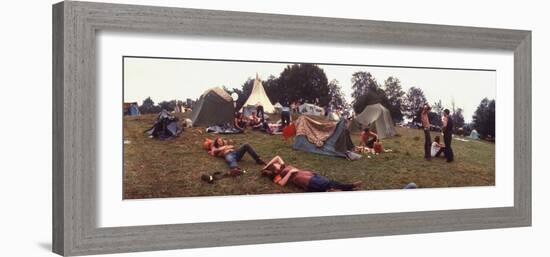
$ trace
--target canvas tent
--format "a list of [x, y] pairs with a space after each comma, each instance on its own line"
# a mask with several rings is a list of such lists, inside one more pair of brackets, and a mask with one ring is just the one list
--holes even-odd
[[157, 119], [154, 125], [149, 129], [143, 132], [154, 138], [164, 140], [173, 138], [178, 136], [183, 131], [178, 124], [178, 119], [167, 111], [166, 110], [162, 110]]
[[478, 140], [480, 139], [479, 134], [477, 131], [478, 130], [473, 129], [470, 134], [469, 138], [473, 139]]
[[265, 113], [274, 113], [275, 109], [273, 105], [269, 99], [265, 91], [261, 81], [259, 78], [258, 74], [256, 74], [256, 78], [252, 89], [250, 95], [244, 104], [243, 107], [244, 108], [252, 106], [256, 106], [258, 104], [262, 105]]
[[141, 114], [139, 110], [137, 102], [133, 102], [129, 103], [123, 103], [123, 109], [124, 115], [134, 116], [138, 116], [141, 115]]
[[283, 108], [283, 107], [278, 101], [275, 105], [274, 103], [274, 108], [276, 112], [281, 112]]
[[305, 103], [299, 106], [299, 112], [302, 114], [310, 115], [315, 116], [323, 116], [324, 114], [324, 109], [321, 107], [315, 105], [313, 104]]
[[322, 121], [315, 120], [306, 116], [301, 116], [295, 121], [296, 129], [296, 136], [294, 139], [293, 149], [298, 150], [332, 156], [342, 157], [346, 158], [349, 151], [353, 150], [354, 146], [351, 139], [349, 131], [346, 125], [346, 121], [342, 120], [338, 122]]
[[221, 87], [216, 87], [207, 90], [203, 93], [193, 108], [191, 116], [192, 124], [194, 126], [208, 127], [213, 125], [217, 125], [229, 123], [233, 124], [234, 110], [233, 98]]
[[356, 118], [356, 121], [364, 126], [368, 126], [374, 124], [376, 128], [376, 132], [379, 138], [384, 138], [394, 136], [396, 135], [396, 131], [394, 125], [393, 120], [389, 111], [389, 110], [379, 103], [377, 104], [368, 105]]

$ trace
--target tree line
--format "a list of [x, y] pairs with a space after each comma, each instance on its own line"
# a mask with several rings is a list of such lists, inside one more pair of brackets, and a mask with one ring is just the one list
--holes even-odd
[[[322, 107], [344, 108], [348, 106], [338, 81], [334, 80], [329, 81], [323, 69], [314, 64], [293, 64], [285, 67], [278, 77], [272, 75], [262, 82], [268, 96], [272, 103], [281, 102], [304, 102], [316, 104]], [[422, 89], [418, 87], [411, 87], [405, 92], [400, 80], [395, 77], [388, 77], [381, 85], [369, 71], [359, 71], [352, 74], [351, 80], [352, 84], [352, 99], [351, 106], [357, 114], [362, 112], [367, 105], [379, 103], [386, 107], [390, 112], [395, 123], [401, 122], [406, 118], [415, 122], [420, 122], [420, 113], [423, 105], [428, 101]], [[472, 118], [472, 124], [465, 124], [463, 109], [451, 103], [450, 111], [456, 128], [461, 129], [463, 134], [470, 133], [471, 129], [476, 129], [482, 137], [495, 136], [494, 124], [495, 116], [495, 100], [483, 99]], [[223, 88], [229, 93], [237, 93], [239, 97], [236, 108], [242, 107], [252, 90], [254, 82], [254, 78], [249, 78], [238, 88]], [[437, 126], [442, 126], [441, 116], [445, 108], [441, 100], [431, 103], [432, 110], [429, 114], [430, 123]]]
[[[394, 123], [402, 122], [406, 118], [415, 123], [420, 122], [420, 113], [423, 105], [428, 101], [421, 87], [410, 87], [407, 91], [403, 90], [402, 82], [397, 78], [390, 76], [381, 83], [368, 71], [360, 71], [353, 73], [351, 78], [352, 88], [352, 103], [347, 103], [338, 80], [328, 80], [323, 69], [314, 64], [292, 64], [285, 67], [278, 77], [272, 75], [262, 82], [265, 90], [272, 103], [285, 102], [313, 103], [322, 107], [343, 108], [351, 107], [357, 113], [361, 113], [367, 105], [380, 103], [390, 111]], [[463, 109], [451, 103], [450, 110], [456, 128], [461, 129], [464, 134], [468, 133], [475, 128], [482, 137], [495, 137], [495, 101], [486, 98], [481, 101], [472, 118], [472, 124], [465, 124]], [[155, 104], [149, 96], [139, 107], [141, 113], [157, 113], [164, 109], [172, 112], [179, 104], [188, 107], [185, 102], [177, 100], [165, 101]], [[254, 78], [249, 78], [239, 87], [234, 88], [222, 87], [230, 94], [235, 93], [239, 95], [236, 105], [237, 110], [241, 108], [250, 95], [254, 84]], [[429, 114], [430, 123], [437, 126], [442, 126], [441, 116], [445, 107], [440, 99], [430, 104], [433, 108]]]
[[170, 112], [175, 111], [177, 106], [189, 107], [186, 102], [180, 100], [162, 101], [157, 104], [149, 97], [148, 97], [144, 100], [143, 100], [142, 104], [138, 106], [140, 113], [145, 114], [155, 114], [160, 112], [164, 109]]

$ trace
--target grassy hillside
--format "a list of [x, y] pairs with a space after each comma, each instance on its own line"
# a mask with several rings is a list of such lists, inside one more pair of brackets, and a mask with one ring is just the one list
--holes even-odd
[[[248, 143], [255, 147], [259, 154], [267, 161], [275, 155], [280, 155], [289, 163], [301, 168], [314, 170], [321, 174], [342, 182], [363, 181], [363, 190], [392, 189], [399, 189], [412, 181], [422, 188], [472, 186], [489, 186], [495, 184], [495, 144], [479, 141], [464, 142], [453, 139], [453, 147], [455, 154], [455, 162], [448, 164], [441, 157], [428, 162], [423, 159], [423, 134], [421, 130], [401, 128], [397, 128], [399, 136], [382, 140], [384, 147], [394, 151], [369, 158], [365, 155], [362, 159], [353, 162], [338, 158], [292, 150], [292, 138], [285, 142], [281, 136], [273, 136], [250, 130], [243, 134], [227, 135], [226, 138], [234, 140], [237, 145]], [[240, 177], [222, 179], [213, 184], [204, 183], [200, 179], [201, 174], [219, 171], [226, 171], [227, 167], [223, 159], [209, 156], [201, 146], [205, 137], [214, 138], [215, 135], [205, 134], [203, 128], [186, 129], [181, 136], [173, 140], [163, 141], [147, 138], [142, 132], [154, 123], [157, 115], [144, 115], [137, 117], [124, 117], [124, 140], [130, 141], [124, 147], [124, 195], [125, 199], [196, 196], [279, 193], [284, 192], [302, 192], [298, 188], [291, 186], [282, 187], [274, 184], [268, 179], [260, 175], [260, 167], [247, 155], [239, 165], [248, 172]], [[351, 134], [354, 143], [358, 144], [359, 137], [358, 131]], [[184, 113], [179, 117], [184, 119]]]

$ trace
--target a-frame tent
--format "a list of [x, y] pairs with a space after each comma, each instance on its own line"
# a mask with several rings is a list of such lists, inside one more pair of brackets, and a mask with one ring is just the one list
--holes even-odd
[[393, 123], [393, 120], [389, 111], [389, 110], [379, 103], [366, 106], [364, 110], [356, 117], [356, 121], [364, 126], [368, 126], [373, 124], [376, 128], [376, 132], [379, 138], [385, 138], [394, 136], [397, 134]]
[[206, 127], [214, 125], [227, 124], [227, 123], [232, 124], [234, 115], [234, 105], [231, 96], [220, 87], [217, 87], [206, 90], [195, 105], [191, 116], [192, 124], [193, 126]]

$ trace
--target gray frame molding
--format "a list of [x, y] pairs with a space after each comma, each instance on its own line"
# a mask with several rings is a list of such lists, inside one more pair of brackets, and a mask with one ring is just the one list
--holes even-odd
[[[66, 1], [53, 5], [53, 245], [53, 252], [63, 255], [80, 255], [140, 251], [300, 241], [420, 233], [529, 226], [531, 222], [531, 31], [435, 25], [374, 21], [235, 12]], [[105, 228], [96, 228], [96, 173], [96, 110], [87, 107], [95, 105], [96, 55], [95, 34], [100, 30], [182, 34], [189, 35], [311, 42], [331, 42], [353, 44], [384, 44], [414, 46], [514, 51], [515, 125], [514, 206], [510, 207], [398, 213], [261, 220]]]

